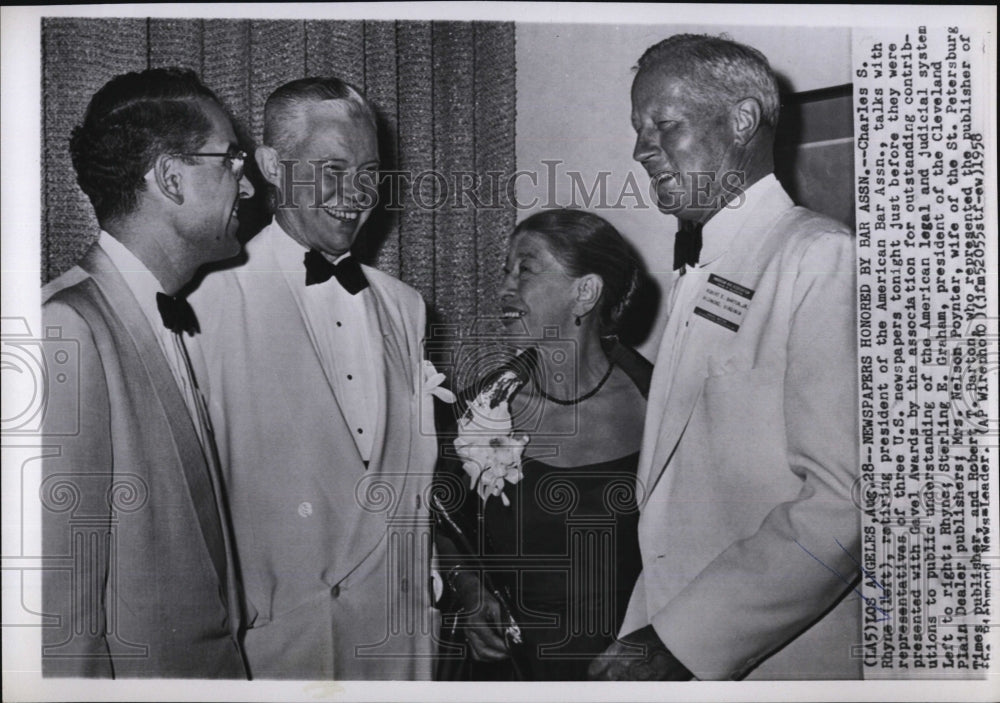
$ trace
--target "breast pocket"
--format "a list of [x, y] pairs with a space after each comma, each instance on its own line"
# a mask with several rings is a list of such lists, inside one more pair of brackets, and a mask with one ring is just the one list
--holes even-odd
[[707, 397], [734, 394], [745, 397], [750, 395], [756, 390], [782, 383], [784, 374], [782, 369], [767, 367], [756, 367], [748, 370], [744, 370], [708, 377], [705, 382], [703, 395]]
[[706, 380], [699, 404], [706, 433], [704, 439], [710, 466], [704, 468], [714, 474], [712, 482], [727, 492], [738, 494], [741, 500], [773, 502], [775, 491], [784, 494], [780, 488], [792, 477], [788, 470], [783, 392], [784, 370], [765, 367], [710, 377]]

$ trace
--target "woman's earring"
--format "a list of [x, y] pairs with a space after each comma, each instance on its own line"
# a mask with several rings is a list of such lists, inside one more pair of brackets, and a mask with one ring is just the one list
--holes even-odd
[[272, 215], [276, 214], [278, 207], [278, 191], [276, 187], [270, 184], [268, 184], [265, 197], [266, 199], [264, 206], [268, 215]]
[[580, 325], [581, 327], [581, 316], [577, 315], [575, 318], [575, 326], [579, 327]]

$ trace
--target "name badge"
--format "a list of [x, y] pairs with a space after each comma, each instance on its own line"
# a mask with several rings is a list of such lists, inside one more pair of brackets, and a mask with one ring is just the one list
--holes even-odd
[[755, 291], [714, 274], [710, 274], [703, 294], [694, 310], [695, 314], [714, 323], [718, 324], [734, 332], [738, 331]]

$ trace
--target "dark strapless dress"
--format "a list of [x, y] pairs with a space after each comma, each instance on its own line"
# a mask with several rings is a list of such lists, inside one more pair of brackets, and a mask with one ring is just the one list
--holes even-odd
[[[523, 480], [505, 489], [511, 504], [506, 507], [498, 496], [488, 499], [482, 515], [487, 538], [484, 560], [496, 585], [506, 587], [515, 607], [523, 639], [522, 676], [530, 680], [584, 680], [591, 660], [606, 649], [616, 637], [641, 566], [637, 534], [638, 511], [635, 499], [635, 479], [639, 452], [620, 458], [584, 466], [556, 467], [535, 459], [525, 460]], [[471, 680], [503, 680], [515, 678], [509, 661], [490, 663], [471, 661], [469, 673]]]
[[[466, 494], [454, 515], [495, 587], [505, 593], [521, 631], [522, 645], [515, 645], [519, 672], [509, 659], [494, 663], [475, 661], [470, 656], [458, 661], [443, 658], [437, 676], [446, 680], [585, 680], [588, 666], [616, 638], [641, 567], [637, 532], [638, 512], [634, 493], [639, 452], [597, 463], [571, 467], [552, 466], [540, 458], [524, 457], [522, 481], [504, 488], [511, 505], [505, 506], [499, 496], [490, 497], [484, 505], [474, 490]], [[602, 340], [606, 353], [629, 377], [646, 399], [653, 366], [635, 351], [609, 338]], [[445, 452], [438, 467], [441, 476], [457, 477], [458, 485], [468, 485], [460, 463]], [[449, 644], [454, 633], [442, 628], [443, 650], [455, 651]], [[459, 395], [468, 403], [480, 389], [471, 389]], [[443, 433], [443, 442], [449, 446], [454, 433]], [[528, 449], [542, 450], [536, 443]], [[447, 612], [454, 604], [443, 606]]]

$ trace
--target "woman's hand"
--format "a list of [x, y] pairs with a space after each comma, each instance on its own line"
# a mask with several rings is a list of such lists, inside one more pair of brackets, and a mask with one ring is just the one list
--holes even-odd
[[503, 628], [501, 608], [496, 599], [483, 588], [480, 578], [475, 574], [467, 572], [459, 572], [450, 580], [463, 613], [458, 616], [474, 659], [482, 661], [499, 661], [509, 656], [506, 644], [502, 634]]

